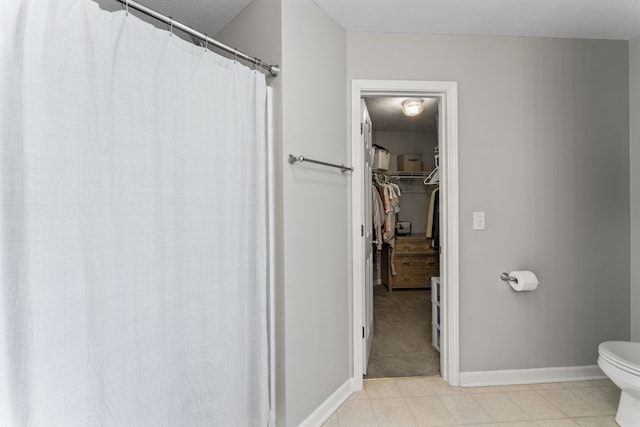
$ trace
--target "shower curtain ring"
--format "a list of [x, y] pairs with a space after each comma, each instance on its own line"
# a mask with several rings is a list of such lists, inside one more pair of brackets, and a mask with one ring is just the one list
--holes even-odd
[[209, 35], [205, 34], [205, 40], [204, 38], [205, 44], [204, 46], [205, 50], [208, 50], [208, 36]]
[[173, 21], [172, 17], [169, 17], [170, 21], [170, 26], [169, 30], [170, 32], [170, 36], [173, 36]]
[[234, 48], [234, 62], [237, 62], [237, 51], [238, 53], [237, 49]]
[[130, 15], [129, 14], [129, 0], [125, 0], [124, 4], [124, 8], [126, 12], [126, 16]]

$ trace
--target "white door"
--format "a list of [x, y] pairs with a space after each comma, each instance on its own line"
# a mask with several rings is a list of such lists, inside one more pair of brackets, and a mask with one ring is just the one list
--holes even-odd
[[373, 341], [374, 332], [373, 313], [373, 250], [372, 191], [372, 160], [373, 155], [372, 138], [372, 123], [367, 109], [364, 100], [361, 100], [362, 112], [361, 131], [361, 137], [363, 153], [363, 163], [364, 169], [363, 180], [364, 207], [363, 216], [363, 246], [365, 263], [364, 264], [364, 287], [363, 294], [364, 298], [363, 341], [364, 349], [363, 374], [366, 374]]

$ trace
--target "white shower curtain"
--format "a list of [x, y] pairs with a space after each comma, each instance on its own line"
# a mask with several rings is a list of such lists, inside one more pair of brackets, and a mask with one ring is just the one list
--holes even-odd
[[90, 0], [1, 0], [0, 27], [0, 426], [266, 426], [269, 418], [266, 277], [265, 76], [154, 27], [125, 12], [107, 13]]

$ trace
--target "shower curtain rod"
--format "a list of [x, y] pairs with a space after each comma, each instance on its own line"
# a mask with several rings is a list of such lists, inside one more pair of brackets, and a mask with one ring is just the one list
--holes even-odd
[[234, 55], [234, 57], [239, 58], [254, 64], [260, 68], [269, 72], [273, 77], [277, 77], [280, 71], [280, 66], [266, 64], [260, 59], [256, 57], [252, 57], [236, 49], [226, 45], [192, 28], [143, 5], [132, 0], [116, 0], [124, 5], [125, 8], [130, 7], [158, 20], [161, 21], [190, 35], [200, 39], [224, 51]]

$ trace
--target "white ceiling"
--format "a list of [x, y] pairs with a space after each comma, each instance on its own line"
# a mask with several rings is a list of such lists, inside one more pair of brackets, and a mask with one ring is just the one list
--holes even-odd
[[481, 35], [607, 39], [628, 40], [640, 34], [640, 0], [313, 0], [316, 4], [348, 31]]
[[[203, 33], [213, 36], [221, 30], [247, 6], [253, 0], [135, 0], [140, 3], [158, 12], [174, 19]], [[94, 0], [103, 9], [110, 11], [122, 10], [122, 4], [114, 0]], [[146, 18], [140, 13], [133, 11], [139, 17], [158, 26], [158, 21]]]
[[436, 119], [438, 100], [437, 98], [423, 98], [425, 102], [422, 113], [414, 117], [407, 117], [401, 111], [401, 103], [408, 97], [365, 97], [365, 102], [373, 125], [373, 129], [377, 131], [402, 131], [425, 132], [435, 132], [437, 127], [437, 123]]

